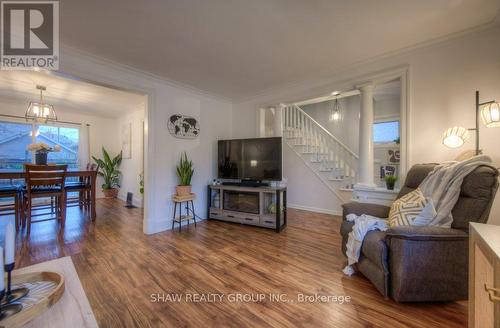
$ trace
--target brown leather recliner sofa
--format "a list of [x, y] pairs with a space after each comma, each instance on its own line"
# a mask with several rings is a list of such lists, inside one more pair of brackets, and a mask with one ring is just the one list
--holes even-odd
[[[356, 266], [359, 271], [372, 282], [382, 295], [390, 297], [399, 302], [448, 301], [467, 299], [468, 293], [468, 234], [469, 222], [486, 223], [498, 186], [498, 171], [493, 167], [484, 165], [477, 168], [464, 178], [459, 198], [452, 211], [453, 221], [451, 228], [408, 226], [402, 226], [391, 228], [385, 232], [372, 231], [367, 234], [363, 242], [360, 259]], [[384, 218], [388, 217], [390, 208], [382, 205], [353, 202], [343, 204], [343, 221], [341, 225], [342, 251], [345, 256], [348, 234], [352, 229], [353, 223], [346, 221], [346, 215], [353, 213], [358, 215], [365, 214]], [[417, 188], [422, 181], [435, 166], [435, 164], [419, 164], [411, 168], [397, 198], [401, 197]]]

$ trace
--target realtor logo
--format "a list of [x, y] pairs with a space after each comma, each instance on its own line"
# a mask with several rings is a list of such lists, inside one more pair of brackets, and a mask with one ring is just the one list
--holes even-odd
[[38, 69], [57, 70], [59, 65], [58, 61], [59, 55], [59, 1], [1, 1], [1, 38], [0, 69], [7, 70], [29, 70]]

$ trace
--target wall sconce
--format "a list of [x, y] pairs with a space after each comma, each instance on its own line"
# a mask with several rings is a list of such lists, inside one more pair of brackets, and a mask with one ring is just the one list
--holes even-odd
[[486, 102], [480, 103], [479, 98], [479, 91], [476, 91], [476, 106], [475, 111], [476, 115], [475, 124], [475, 128], [471, 128], [467, 129], [463, 127], [457, 127], [457, 126], [447, 129], [443, 134], [442, 143], [449, 148], [457, 148], [462, 146], [469, 138], [469, 131], [475, 131], [476, 139], [475, 151], [478, 156], [481, 152], [479, 145], [479, 116], [481, 116], [483, 123], [488, 127], [500, 127], [500, 104], [494, 100]]

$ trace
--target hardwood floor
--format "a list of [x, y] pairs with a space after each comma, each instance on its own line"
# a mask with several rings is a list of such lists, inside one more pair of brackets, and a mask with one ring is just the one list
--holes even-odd
[[[179, 233], [170, 231], [148, 236], [142, 234], [142, 211], [138, 209], [126, 209], [120, 200], [98, 200], [97, 219], [94, 224], [75, 208], [69, 210], [65, 230], [58, 235], [55, 222], [40, 223], [33, 226], [29, 241], [18, 239], [17, 265], [21, 267], [64, 256], [71, 256], [100, 327], [372, 327], [466, 327], [467, 302], [427, 304], [399, 304], [383, 298], [363, 276], [346, 277], [341, 273], [345, 258], [340, 253], [339, 217], [289, 209], [288, 227], [280, 234], [265, 229], [213, 221], [204, 221]], [[222, 293], [226, 296], [222, 302], [167, 302], [154, 303], [151, 296], [158, 293], [163, 295], [195, 293]], [[289, 302], [272, 302], [267, 295], [265, 300], [256, 302], [230, 302], [230, 296], [237, 294], [285, 294]], [[350, 296], [352, 301], [343, 304], [328, 302], [298, 303], [298, 294], [312, 295], [316, 293], [323, 295]]]

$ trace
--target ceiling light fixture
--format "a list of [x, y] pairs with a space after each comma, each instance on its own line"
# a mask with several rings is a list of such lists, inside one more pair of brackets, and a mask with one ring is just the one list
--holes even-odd
[[476, 147], [475, 151], [476, 155], [482, 154], [479, 145], [479, 116], [481, 116], [484, 124], [488, 127], [500, 127], [500, 104], [494, 100], [481, 103], [479, 101], [479, 91], [476, 91], [475, 98], [476, 107], [475, 110], [476, 117], [475, 122], [475, 128], [471, 128], [467, 129], [463, 127], [455, 127], [447, 129], [443, 134], [442, 143], [449, 148], [457, 148], [462, 146], [469, 138], [469, 131], [475, 131], [476, 138], [475, 139]]
[[46, 87], [39, 85], [35, 86], [40, 92], [40, 97], [39, 102], [35, 102], [31, 101], [28, 106], [25, 113], [25, 117], [27, 121], [31, 120], [38, 123], [46, 123], [49, 121], [57, 121], [57, 116], [53, 106], [44, 102], [43, 95], [43, 91], [46, 91]]
[[331, 109], [329, 117], [329, 121], [338, 121], [342, 118], [340, 105], [338, 101], [338, 97], [340, 94], [340, 92], [334, 92], [335, 100], [335, 101]]

